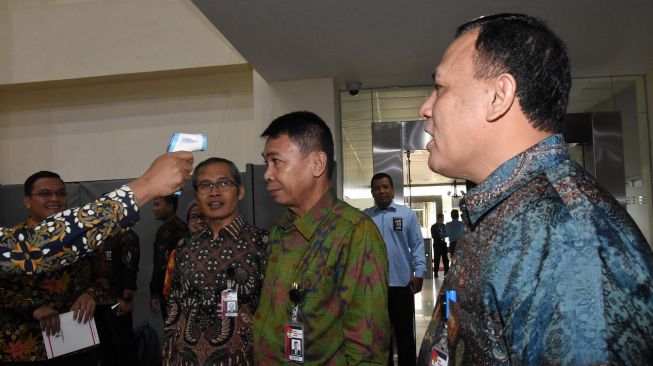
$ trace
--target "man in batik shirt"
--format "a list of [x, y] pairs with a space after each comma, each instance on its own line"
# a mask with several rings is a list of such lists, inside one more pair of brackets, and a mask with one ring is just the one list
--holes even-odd
[[100, 366], [115, 365], [135, 365], [137, 361], [137, 354], [133, 329], [134, 292], [137, 288], [137, 277], [139, 269], [140, 253], [139, 237], [133, 230], [128, 229], [109, 238], [98, 252], [97, 268], [103, 268], [109, 279], [110, 291], [96, 308], [95, 313], [95, 319], [100, 341]]
[[608, 364], [649, 365], [653, 354], [653, 255], [642, 234], [620, 204], [596, 183], [595, 179], [569, 158], [561, 131], [571, 82], [569, 62], [564, 44], [539, 19], [517, 14], [502, 14], [477, 19], [460, 27], [455, 41], [449, 46], [435, 72], [435, 90], [421, 108], [420, 114], [428, 120], [426, 130], [433, 138], [427, 145], [430, 169], [446, 176], [466, 179], [478, 184], [462, 199], [460, 206], [469, 231], [458, 242], [455, 263], [443, 283], [441, 295], [450, 301], [439, 301], [421, 347], [418, 365], [428, 365], [439, 357], [448, 359], [449, 364], [603, 365]]
[[[208, 227], [198, 231], [179, 245], [172, 274], [169, 295], [169, 315], [165, 322], [164, 365], [254, 365], [252, 320], [258, 305], [265, 266], [265, 254], [267, 243], [267, 232], [247, 224], [238, 211], [238, 202], [246, 196], [239, 170], [234, 163], [227, 159], [212, 157], [197, 165], [193, 174], [193, 184], [197, 204], [208, 221]], [[222, 298], [230, 293], [233, 298]]]
[[176, 214], [178, 202], [178, 197], [175, 195], [155, 198], [153, 201], [153, 212], [155, 219], [164, 222], [157, 230], [153, 250], [153, 265], [150, 284], [150, 310], [156, 313], [161, 312], [164, 322], [167, 317], [166, 301], [163, 295], [163, 290], [166, 270], [170, 254], [175, 248], [178, 242], [188, 235], [188, 226]]
[[[155, 197], [169, 194], [178, 190], [183, 186], [192, 168], [193, 157], [191, 152], [181, 151], [159, 156], [141, 177], [102, 196], [97, 200], [82, 207], [66, 210], [48, 218], [29, 230], [29, 235], [6, 227], [0, 227], [0, 278], [18, 274], [35, 275], [55, 271], [91, 254], [103, 243], [105, 239], [125, 228], [134, 225], [139, 219], [138, 210], [140, 205], [147, 203]], [[29, 300], [16, 305], [26, 311], [31, 304]]]
[[[96, 305], [109, 289], [108, 279], [105, 272], [93, 267], [92, 257], [60, 270], [36, 276], [14, 276], [0, 281], [0, 291], [2, 295], [0, 318], [0, 350], [0, 362], [11, 362], [42, 361], [49, 363], [42, 334], [42, 330], [52, 335], [60, 331], [59, 315], [72, 310], [75, 320], [86, 323], [91, 319]], [[30, 213], [28, 220], [14, 227], [14, 231], [29, 237], [30, 230], [47, 217], [62, 211], [67, 207], [67, 193], [64, 183], [58, 174], [47, 171], [40, 171], [28, 177], [24, 184], [24, 203]], [[85, 349], [69, 355], [62, 356], [66, 362], [88, 363], [97, 362], [97, 355], [94, 349]], [[19, 305], [28, 301], [32, 303], [25, 311]]]
[[[327, 125], [315, 114], [308, 112], [295, 112], [276, 118], [261, 135], [267, 138], [263, 154], [267, 167], [264, 175], [268, 191], [276, 201], [289, 209], [271, 231], [268, 262], [260, 304], [254, 319], [255, 356], [260, 365], [288, 363], [292, 355], [291, 344], [303, 340], [305, 365], [382, 364], [387, 362], [390, 333], [390, 326], [387, 309], [388, 283], [388, 263], [385, 245], [374, 223], [366, 215], [337, 198], [330, 188], [330, 179], [334, 164], [332, 135]], [[292, 321], [293, 325], [292, 339], [287, 331]], [[298, 337], [300, 327], [303, 335]]]

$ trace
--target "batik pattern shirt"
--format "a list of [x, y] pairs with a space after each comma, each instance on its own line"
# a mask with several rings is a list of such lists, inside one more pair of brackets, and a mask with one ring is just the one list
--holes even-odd
[[461, 203], [463, 218], [467, 221], [469, 230], [459, 241], [454, 265], [443, 283], [442, 290], [456, 290], [456, 301], [450, 301], [450, 315], [447, 332], [440, 318], [441, 307], [437, 306], [421, 347], [418, 364], [428, 366], [433, 345], [446, 341], [450, 358], [449, 364], [492, 365], [524, 364], [537, 365], [597, 365], [602, 364], [646, 365], [653, 360], [653, 255], [649, 246], [631, 218], [613, 197], [596, 184], [596, 180], [569, 158], [563, 137], [554, 134], [503, 164], [482, 183], [469, 191]]
[[153, 254], [153, 266], [150, 284], [150, 296], [156, 295], [162, 298], [165, 275], [166, 270], [170, 254], [180, 240], [186, 237], [189, 233], [187, 225], [176, 215], [162, 224], [157, 231], [155, 239]]
[[[61, 314], [70, 311], [77, 298], [84, 293], [89, 293], [97, 304], [109, 292], [109, 284], [106, 273], [96, 268], [93, 255], [60, 270], [46, 273], [37, 276], [19, 275], [0, 279], [0, 327], [2, 331], [0, 335], [0, 362], [35, 361], [46, 360], [47, 356], [39, 321], [33, 318], [32, 311], [36, 309], [33, 305], [26, 310], [20, 305], [32, 299], [37, 299], [40, 304], [47, 306]], [[30, 233], [29, 221], [14, 226], [13, 230], [29, 237]]]
[[6, 276], [16, 274], [37, 274], [46, 272], [55, 271], [94, 251], [106, 238], [116, 233], [123, 227], [131, 226], [139, 220], [138, 207], [131, 190], [128, 186], [123, 186], [105, 195], [96, 201], [79, 208], [69, 209], [50, 217], [29, 231], [29, 236], [9, 228], [0, 227], [0, 276]]
[[[249, 225], [239, 216], [231, 223], [221, 230], [215, 238], [210, 228], [203, 229], [192, 238], [184, 240], [177, 250], [171, 282], [168, 304], [169, 313], [165, 325], [164, 365], [254, 365], [252, 320], [258, 305], [265, 267], [265, 255], [268, 238], [266, 231]], [[228, 288], [231, 281], [231, 289], [237, 292], [238, 307], [238, 316], [222, 318], [221, 293]]]
[[139, 237], [133, 230], [127, 229], [118, 234], [113, 236], [106, 240], [105, 245], [100, 248], [96, 266], [107, 273], [111, 290], [103, 300], [101, 304], [115, 304], [119, 299], [123, 297], [124, 290], [128, 289], [133, 291], [137, 289], [137, 278], [139, 269], [140, 253]]
[[260, 365], [275, 365], [289, 363], [285, 359], [285, 326], [291, 319], [292, 306], [288, 296], [293, 283], [298, 283], [299, 289], [304, 295], [298, 313], [298, 320], [304, 327], [304, 365], [386, 364], [391, 330], [387, 309], [388, 283], [388, 263], [385, 245], [374, 223], [365, 214], [336, 198], [333, 192], [327, 192], [315, 206], [301, 218], [288, 211], [271, 231], [268, 264], [260, 304], [254, 320], [255, 357]]

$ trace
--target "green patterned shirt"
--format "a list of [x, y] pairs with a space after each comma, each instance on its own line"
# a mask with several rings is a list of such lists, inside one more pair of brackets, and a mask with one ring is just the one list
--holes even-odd
[[305, 365], [386, 364], [388, 357], [387, 353], [390, 339], [390, 325], [387, 308], [388, 276], [388, 264], [386, 247], [375, 225], [365, 214], [336, 198], [333, 192], [327, 192], [315, 206], [304, 216], [299, 218], [289, 211], [280, 220], [270, 234], [268, 262], [260, 303], [254, 319], [255, 354], [259, 364], [266, 365], [286, 363], [284, 328], [291, 318], [292, 305], [289, 299], [289, 291], [294, 281], [305, 294], [299, 310], [298, 320], [304, 327], [304, 351]]

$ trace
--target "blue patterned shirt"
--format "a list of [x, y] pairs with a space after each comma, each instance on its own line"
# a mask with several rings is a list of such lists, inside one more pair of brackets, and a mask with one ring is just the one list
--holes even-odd
[[504, 163], [482, 183], [470, 191], [460, 205], [469, 230], [458, 242], [456, 262], [443, 283], [443, 290], [457, 290], [456, 302], [451, 302], [447, 331], [439, 317], [442, 307], [437, 306], [421, 347], [418, 365], [429, 365], [432, 347], [442, 341], [447, 345], [451, 364], [489, 364], [496, 365], [519, 364], [550, 365], [649, 364], [653, 358], [653, 255], [649, 246], [631, 218], [613, 197], [599, 186], [595, 179], [569, 158], [563, 136], [553, 135]]

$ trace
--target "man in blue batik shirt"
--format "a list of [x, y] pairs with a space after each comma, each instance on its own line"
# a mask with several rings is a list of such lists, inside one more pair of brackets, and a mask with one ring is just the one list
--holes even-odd
[[[371, 178], [371, 191], [376, 205], [365, 210], [366, 214], [371, 217], [378, 228], [384, 240], [387, 249], [389, 265], [389, 282], [388, 307], [390, 319], [397, 346], [399, 365], [415, 365], [416, 359], [416, 343], [414, 335], [414, 294], [421, 292], [423, 279], [426, 270], [423, 238], [417, 216], [409, 207], [394, 204], [394, 188], [392, 178], [387, 173], [378, 173]], [[390, 349], [388, 364], [393, 365], [392, 357], [394, 352]]]
[[501, 14], [477, 19], [461, 26], [434, 73], [435, 89], [419, 111], [427, 121], [426, 132], [434, 137], [427, 145], [430, 169], [445, 176], [466, 179], [477, 184], [461, 201], [460, 206], [468, 230], [458, 242], [455, 262], [443, 284], [442, 292], [449, 301], [439, 301], [420, 350], [418, 364], [427, 365], [439, 357], [453, 364], [603, 365], [608, 364], [649, 365], [653, 357], [653, 253], [640, 231], [621, 205], [569, 156], [561, 131], [571, 83], [569, 60], [564, 43], [539, 19], [519, 14]]

